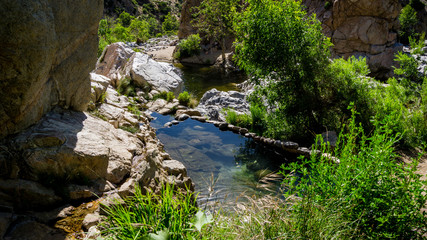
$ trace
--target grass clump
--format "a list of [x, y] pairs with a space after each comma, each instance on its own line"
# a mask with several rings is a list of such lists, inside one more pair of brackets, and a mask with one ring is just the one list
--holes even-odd
[[121, 125], [123, 126], [119, 126], [119, 128], [130, 133], [134, 134], [138, 132], [139, 130], [139, 128], [132, 126], [125, 126]]
[[123, 240], [130, 239], [198, 239], [203, 226], [211, 222], [211, 216], [205, 214], [196, 207], [195, 202], [195, 196], [188, 191], [184, 193], [174, 190], [174, 186], [165, 184], [158, 195], [147, 189], [145, 194], [138, 186], [135, 190], [135, 195], [124, 200], [124, 205], [123, 203], [104, 208], [108, 215], [103, 227], [105, 229], [104, 236], [114, 239], [119, 239]]
[[247, 128], [251, 128], [252, 124], [252, 119], [250, 115], [246, 114], [239, 114], [235, 111], [231, 109], [227, 109], [229, 110], [226, 110], [226, 117], [225, 115], [226, 122], [236, 126]]
[[119, 81], [117, 88], [117, 92], [120, 94], [127, 96], [134, 96], [136, 95], [136, 91], [135, 89], [136, 87], [131, 78], [127, 77], [125, 77]]
[[190, 94], [187, 91], [183, 91], [185, 92], [180, 93], [178, 97], [179, 104], [192, 108], [195, 108], [198, 104], [198, 102], [196, 98], [195, 98]]
[[183, 40], [177, 45], [177, 49], [174, 55], [174, 58], [179, 59], [181, 59], [193, 56], [199, 54], [199, 53], [201, 49], [200, 45], [201, 41], [199, 34], [194, 34], [192, 35], [191, 35], [187, 38]]
[[175, 98], [175, 96], [173, 92], [172, 92], [163, 91], [153, 96], [153, 100], [159, 99], [163, 99], [169, 102], [172, 102]]

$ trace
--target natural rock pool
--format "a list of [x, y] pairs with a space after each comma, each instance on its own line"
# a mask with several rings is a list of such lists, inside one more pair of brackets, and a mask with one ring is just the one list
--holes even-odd
[[180, 69], [182, 73], [182, 77], [184, 81], [184, 90], [192, 94], [198, 99], [202, 97], [204, 93], [214, 88], [220, 91], [238, 90], [236, 84], [242, 83], [243, 81], [247, 80], [246, 74], [242, 72], [235, 72], [227, 73], [219, 68], [206, 66], [194, 65], [190, 65], [174, 64], [174, 66]]
[[280, 179], [276, 174], [272, 174], [279, 170], [281, 164], [287, 161], [286, 157], [255, 143], [251, 140], [229, 131], [221, 131], [213, 125], [208, 123], [204, 123], [191, 119], [185, 121], [170, 127], [164, 127], [164, 124], [173, 120], [173, 116], [164, 116], [153, 112], [152, 116], [156, 118], [150, 124], [157, 129], [157, 136], [164, 145], [166, 151], [170, 154], [172, 158], [181, 161], [187, 168], [188, 174], [193, 180], [196, 185], [196, 191], [200, 192], [199, 197], [199, 202], [213, 201], [217, 200], [221, 201], [225, 199], [232, 203], [241, 196], [249, 196], [268, 193], [267, 188], [271, 189], [271, 192], [277, 192]]

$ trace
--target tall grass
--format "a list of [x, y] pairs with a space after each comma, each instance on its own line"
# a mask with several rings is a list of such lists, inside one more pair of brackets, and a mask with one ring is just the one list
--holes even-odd
[[199, 236], [199, 231], [203, 225], [209, 222], [209, 217], [202, 212], [199, 212], [196, 206], [195, 201], [196, 196], [188, 190], [183, 194], [180, 190], [176, 191], [172, 185], [166, 184], [162, 188], [159, 194], [155, 194], [148, 190], [143, 194], [140, 188], [136, 187], [135, 195], [126, 199], [124, 203], [118, 203], [104, 209], [109, 214], [103, 226], [104, 230], [104, 236], [114, 239], [187, 239]]

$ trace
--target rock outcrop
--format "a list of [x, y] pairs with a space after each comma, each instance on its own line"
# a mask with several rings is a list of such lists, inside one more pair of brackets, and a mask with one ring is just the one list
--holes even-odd
[[192, 8], [195, 7], [199, 6], [202, 1], [200, 0], [185, 0], [182, 6], [180, 22], [180, 24], [178, 33], [178, 37], [181, 39], [185, 38], [190, 35], [195, 33], [195, 29], [192, 25], [191, 22], [193, 18], [192, 17], [193, 11], [192, 13]]
[[105, 50], [97, 64], [95, 73], [108, 77], [113, 81], [113, 85], [117, 86], [119, 81], [125, 78], [130, 78], [139, 87], [147, 91], [155, 90], [159, 92], [164, 91], [169, 91], [174, 92], [176, 96], [183, 90], [183, 81], [178, 74], [178, 70], [171, 64], [158, 62], [154, 61], [149, 55], [134, 51], [123, 43], [115, 43], [108, 46]]
[[19, 0], [15, 1], [0, 0], [0, 27], [0, 44], [3, 48], [0, 52], [0, 138], [17, 132], [33, 124], [39, 120], [56, 105], [66, 108], [77, 110], [85, 110], [89, 102], [90, 92], [89, 73], [93, 68], [96, 61], [97, 41], [97, 32], [99, 21], [102, 15], [103, 1], [99, 0], [57, 1], [38, 0], [34, 1]]
[[249, 113], [249, 104], [246, 100], [246, 95], [247, 94], [235, 91], [230, 91], [226, 92], [220, 91], [214, 88], [206, 92], [200, 100], [199, 104], [196, 109], [203, 115], [207, 117], [212, 120], [218, 120], [225, 121], [224, 110], [228, 108], [234, 110], [239, 113]]
[[392, 75], [394, 54], [402, 48], [397, 43], [397, 32], [399, 28], [398, 16], [400, 15], [401, 6], [398, 0], [383, 0], [379, 1], [373, 0], [364, 0], [360, 1], [346, 0], [304, 0], [303, 2], [308, 8], [309, 14], [315, 13], [317, 17], [322, 23], [323, 30], [326, 36], [331, 38], [333, 45], [333, 57], [346, 57], [353, 55], [366, 57], [373, 76], [384, 79]]

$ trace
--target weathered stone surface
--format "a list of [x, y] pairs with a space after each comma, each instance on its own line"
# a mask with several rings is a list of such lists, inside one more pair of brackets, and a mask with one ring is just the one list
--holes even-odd
[[147, 85], [156, 90], [169, 92], [170, 91], [177, 95], [182, 92], [183, 86], [183, 81], [180, 76], [176, 73], [173, 65], [167, 63], [157, 62], [152, 59], [149, 55], [137, 52], [129, 62], [127, 67], [130, 67], [130, 76], [139, 86], [143, 87]]
[[91, 97], [93, 102], [98, 102], [103, 94], [107, 91], [107, 87], [108, 87], [111, 81], [110, 79], [102, 75], [97, 74], [93, 73], [90, 73], [91, 85]]
[[55, 229], [43, 224], [39, 223], [35, 221], [27, 220], [29, 221], [23, 221], [15, 225], [12, 229], [4, 238], [6, 240], [48, 240], [46, 239], [53, 240], [64, 240], [66, 234], [59, 229]]
[[0, 138], [19, 131], [27, 127], [41, 119], [43, 115], [57, 105], [76, 110], [85, 110], [90, 100], [90, 86], [89, 73], [93, 68], [96, 61], [96, 53], [98, 48], [97, 31], [103, 8], [103, 1], [99, 0], [73, 1], [51, 1], [43, 0], [27, 1], [21, 0], [13, 1], [1, 0], [0, 21], [1, 48], [0, 55]]
[[33, 179], [37, 180], [44, 174], [48, 174], [62, 179], [85, 178], [89, 180], [104, 179], [114, 183], [120, 182], [130, 171], [132, 158], [136, 154], [141, 154], [141, 143], [136, 137], [129, 133], [119, 129], [116, 129], [105, 121], [93, 117], [85, 113], [68, 111], [58, 113], [52, 112], [47, 115], [41, 122], [17, 136], [15, 143], [16, 148], [22, 150], [23, 158]]
[[190, 117], [195, 116], [202, 116], [200, 112], [194, 109], [181, 109], [183, 110], [178, 110], [176, 113], [177, 116], [182, 114], [186, 114], [190, 116]]
[[229, 108], [234, 110], [239, 113], [249, 113], [249, 104], [246, 100], [246, 94], [234, 91], [225, 92], [219, 91], [215, 88], [206, 92], [200, 100], [199, 104], [196, 109], [203, 115], [208, 116], [212, 120], [218, 120], [225, 121], [225, 117], [222, 112], [224, 108]]
[[179, 176], [181, 174], [182, 177], [186, 177], [187, 175], [187, 171], [185, 166], [180, 162], [176, 160], [167, 160], [163, 161], [163, 168], [170, 174], [175, 176]]
[[129, 60], [135, 53], [132, 49], [128, 47], [122, 42], [117, 42], [119, 43], [114, 43], [106, 47], [102, 55], [97, 62], [96, 67], [95, 73], [105, 76], [109, 78], [113, 81], [113, 85], [116, 86], [118, 81], [124, 77], [123, 70], [125, 66]]
[[186, 114], [180, 114], [182, 115], [178, 115], [174, 118], [179, 121], [184, 121], [188, 119], [189, 117], [190, 119], [190, 116]]
[[91, 214], [87, 214], [84, 219], [82, 225], [85, 230], [89, 230], [91, 227], [95, 226], [100, 222], [101, 218], [101, 217], [98, 213], [95, 213]]
[[333, 56], [346, 58], [353, 55], [366, 57], [371, 70], [374, 76], [381, 78], [386, 78], [392, 75], [394, 54], [402, 48], [397, 44], [398, 18], [400, 12], [401, 6], [398, 0], [369, 0], [355, 1], [351, 0], [329, 1], [331, 4], [330, 8], [325, 8], [326, 0], [304, 0], [303, 2], [308, 8], [309, 13], [315, 13], [318, 18], [322, 23], [323, 31], [331, 40], [334, 45], [333, 50]]
[[0, 239], [3, 240], [3, 237], [12, 221], [13, 214], [12, 213], [0, 212]]
[[6, 180], [0, 179], [0, 205], [11, 206], [15, 207], [19, 209], [38, 208], [45, 208], [57, 204], [62, 200], [60, 197], [56, 196], [53, 190], [47, 188], [36, 182], [18, 179], [11, 180], [13, 179]]

